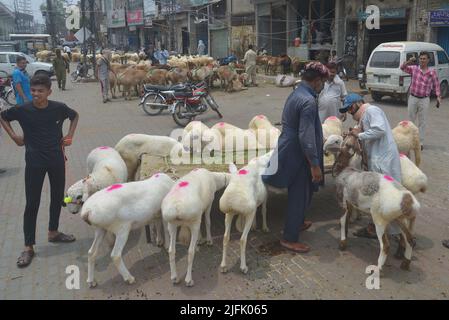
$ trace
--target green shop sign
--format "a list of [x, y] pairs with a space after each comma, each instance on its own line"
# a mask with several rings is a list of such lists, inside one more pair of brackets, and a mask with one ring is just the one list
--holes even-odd
[[[380, 12], [380, 18], [383, 19], [392, 19], [405, 18], [406, 16], [406, 9], [404, 8], [398, 8], [394, 9], [381, 9]], [[367, 13], [364, 11], [359, 11], [357, 15], [359, 21], [365, 21], [371, 14], [372, 13]]]

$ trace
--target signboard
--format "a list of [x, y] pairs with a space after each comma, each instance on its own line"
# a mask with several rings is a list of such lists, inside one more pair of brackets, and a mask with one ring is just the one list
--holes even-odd
[[436, 11], [431, 11], [430, 14], [430, 25], [433, 26], [449, 26], [449, 10], [438, 10]]
[[105, 2], [106, 9], [107, 15], [108, 27], [111, 28], [121, 28], [126, 26], [126, 18], [125, 14], [126, 0], [110, 0]]
[[[92, 34], [88, 29], [83, 27], [74, 35], [78, 40], [80, 43], [84, 43], [84, 41], [90, 38]], [[85, 31], [86, 39], [84, 39], [84, 29], [87, 31]]]
[[144, 10], [144, 17], [148, 17], [151, 16], [153, 17], [157, 15], [157, 8], [155, 2], [155, 0], [143, 0]]
[[153, 27], [153, 19], [150, 17], [145, 17], [144, 22], [145, 27], [149, 27], [149, 28]]
[[[383, 19], [396, 19], [405, 18], [406, 16], [406, 9], [404, 8], [398, 8], [394, 9], [381, 9], [380, 12], [380, 18]], [[363, 12], [359, 11], [357, 15], [358, 15], [359, 22], [360, 21], [364, 21], [369, 17], [371, 13], [366, 13], [364, 10]]]
[[128, 26], [137, 26], [142, 25], [144, 24], [143, 17], [143, 1], [141, 0], [129, 0], [128, 10], [127, 17]]

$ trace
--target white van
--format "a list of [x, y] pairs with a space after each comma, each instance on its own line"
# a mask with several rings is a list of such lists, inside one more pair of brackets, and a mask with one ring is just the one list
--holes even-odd
[[369, 59], [366, 70], [367, 80], [367, 87], [375, 101], [381, 100], [383, 96], [389, 96], [407, 101], [409, 88], [411, 81], [411, 76], [400, 69], [400, 66], [414, 56], [418, 65], [419, 59], [419, 54], [424, 51], [428, 52], [430, 56], [429, 68], [436, 68], [441, 87], [441, 95], [444, 97], [448, 96], [449, 86], [449, 57], [442, 47], [436, 44], [424, 42], [416, 42], [407, 41], [403, 42], [394, 42], [384, 43], [378, 46], [372, 53]]

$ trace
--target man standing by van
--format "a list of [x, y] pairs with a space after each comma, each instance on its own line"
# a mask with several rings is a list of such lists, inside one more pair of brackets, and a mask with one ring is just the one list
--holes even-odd
[[[423, 151], [423, 146], [427, 119], [427, 115], [429, 107], [431, 91], [433, 87], [440, 105], [441, 103], [440, 83], [436, 71], [433, 69], [429, 69], [428, 65], [430, 60], [430, 54], [427, 52], [421, 52], [419, 59], [419, 65], [412, 65], [416, 62], [416, 58], [413, 57], [406, 62], [401, 66], [401, 70], [411, 75], [410, 96], [408, 100], [408, 109], [409, 119], [414, 123], [418, 125], [420, 133], [421, 149]], [[418, 117], [419, 125], [416, 121]]]

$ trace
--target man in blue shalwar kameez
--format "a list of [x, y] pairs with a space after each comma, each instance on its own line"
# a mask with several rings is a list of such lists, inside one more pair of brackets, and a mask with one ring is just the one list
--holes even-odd
[[324, 85], [329, 73], [326, 67], [320, 63], [314, 62], [307, 65], [303, 74], [301, 83], [288, 99], [285, 105], [282, 118], [283, 131], [278, 141], [278, 145], [274, 153], [273, 157], [277, 157], [278, 167], [277, 171], [272, 175], [264, 174], [263, 181], [267, 184], [277, 188], [288, 188], [288, 201], [285, 225], [281, 245], [286, 248], [299, 253], [307, 253], [311, 248], [305, 244], [298, 242], [299, 234], [310, 227], [311, 222], [305, 220], [305, 211], [310, 206], [313, 193], [318, 191], [319, 185], [323, 183], [323, 139], [322, 128], [318, 112], [317, 97]]

